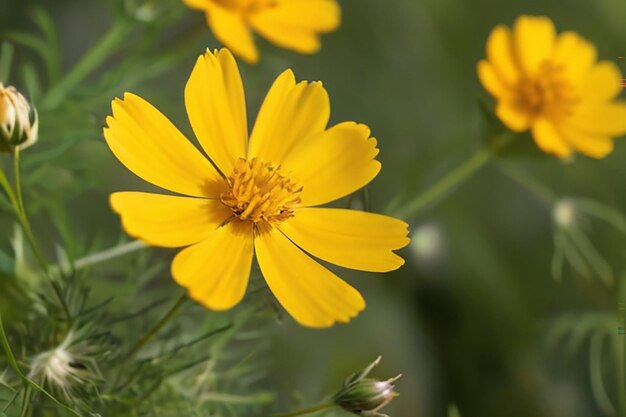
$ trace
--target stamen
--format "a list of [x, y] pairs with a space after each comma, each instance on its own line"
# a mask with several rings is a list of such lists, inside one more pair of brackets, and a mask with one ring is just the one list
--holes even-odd
[[565, 117], [571, 114], [579, 99], [575, 94], [575, 89], [567, 79], [563, 71], [563, 67], [548, 61], [543, 61], [537, 74], [531, 78], [523, 78], [518, 82], [515, 104], [523, 111], [535, 117], [540, 116], [544, 116], [552, 118], [560, 118]]
[[240, 158], [236, 163], [233, 171], [228, 179], [231, 187], [230, 191], [221, 195], [221, 201], [232, 210], [235, 216], [244, 221], [276, 223], [281, 222], [293, 216], [294, 209], [301, 201], [300, 196], [302, 188], [279, 172], [280, 167], [274, 166], [254, 158], [250, 161]]

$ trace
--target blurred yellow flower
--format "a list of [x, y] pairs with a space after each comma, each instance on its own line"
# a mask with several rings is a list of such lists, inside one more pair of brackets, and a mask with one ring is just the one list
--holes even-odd
[[204, 11], [208, 24], [219, 41], [248, 63], [256, 63], [259, 58], [251, 30], [253, 30], [277, 46], [306, 54], [312, 54], [320, 50], [320, 34], [333, 31], [339, 27], [341, 19], [341, 9], [335, 0], [182, 0], [188, 7]]
[[626, 133], [626, 103], [616, 99], [620, 92], [621, 71], [614, 63], [606, 61], [597, 62], [597, 54], [595, 46], [574, 32], [568, 31], [557, 35], [553, 22], [548, 17], [521, 16], [516, 21], [512, 29], [502, 25], [495, 27], [489, 36], [486, 47], [487, 59], [478, 62], [478, 75], [484, 87], [497, 101], [496, 114], [509, 129], [518, 132], [531, 130], [534, 140], [543, 151], [565, 159], [575, 151], [596, 158], [606, 157], [613, 149], [613, 138]]
[[195, 134], [211, 161], [207, 159], [156, 109], [139, 97], [128, 93], [112, 102], [113, 116], [108, 117], [104, 135], [111, 150], [128, 169], [146, 181], [183, 196], [164, 195], [138, 192], [120, 192], [112, 194], [111, 203], [128, 233], [150, 244], [166, 247], [187, 247], [176, 256], [172, 265], [172, 274], [178, 283], [188, 289], [190, 296], [208, 308], [216, 310], [229, 309], [241, 300], [247, 287], [254, 252], [268, 286], [288, 312], [302, 325], [325, 328], [337, 322], [347, 322], [366, 306], [357, 291], [305, 253], [343, 267], [367, 271], [384, 272], [399, 268], [405, 261], [392, 251], [408, 245], [407, 226], [403, 221], [381, 215], [345, 209], [315, 207], [343, 197], [366, 185], [378, 174], [381, 164], [374, 159], [379, 152], [367, 126], [346, 121], [327, 129], [330, 112], [329, 98], [321, 83], [296, 82], [291, 70], [284, 71], [275, 81], [264, 101], [249, 139], [244, 92], [237, 64], [229, 51], [224, 49], [199, 57], [185, 88], [186, 109]]

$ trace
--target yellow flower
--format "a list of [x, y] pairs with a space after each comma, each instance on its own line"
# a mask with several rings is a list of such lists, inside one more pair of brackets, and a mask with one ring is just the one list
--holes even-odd
[[185, 100], [189, 120], [202, 148], [211, 159], [207, 159], [155, 108], [139, 97], [128, 93], [112, 102], [113, 116], [108, 117], [104, 135], [111, 150], [128, 169], [146, 181], [182, 196], [120, 191], [111, 195], [112, 208], [121, 215], [124, 230], [149, 244], [166, 247], [188, 247], [179, 252], [172, 264], [173, 279], [188, 290], [190, 297], [212, 310], [227, 310], [242, 300], [248, 281], [254, 252], [268, 286], [287, 311], [302, 325], [326, 328], [336, 322], [347, 322], [366, 306], [359, 292], [303, 252], [339, 266], [366, 271], [384, 272], [398, 269], [405, 261], [391, 251], [408, 245], [407, 226], [403, 221], [381, 215], [345, 209], [316, 207], [348, 195], [369, 183], [379, 172], [381, 165], [375, 160], [378, 150], [367, 126], [348, 121], [326, 129], [330, 113], [329, 96], [320, 82], [296, 82], [291, 70], [284, 71], [275, 81], [264, 101], [249, 139], [244, 92], [237, 64], [229, 51], [223, 49], [199, 57], [186, 85]]
[[575, 151], [596, 158], [602, 158], [612, 152], [613, 138], [626, 133], [626, 103], [615, 99], [620, 93], [621, 70], [614, 63], [606, 61], [597, 62], [597, 53], [594, 45], [574, 32], [568, 31], [557, 35], [552, 21], [546, 17], [521, 16], [516, 21], [512, 29], [502, 25], [495, 27], [489, 36], [486, 47], [487, 59], [478, 62], [478, 75], [485, 89], [497, 99], [496, 114], [508, 128], [517, 132], [530, 130], [537, 145], [545, 152], [564, 158], [568, 157]]
[[188, 7], [205, 11], [207, 22], [217, 39], [237, 55], [249, 63], [256, 63], [259, 58], [251, 31], [253, 30], [277, 46], [306, 54], [312, 54], [320, 50], [320, 34], [333, 31], [339, 27], [341, 19], [341, 9], [335, 0], [183, 0]]

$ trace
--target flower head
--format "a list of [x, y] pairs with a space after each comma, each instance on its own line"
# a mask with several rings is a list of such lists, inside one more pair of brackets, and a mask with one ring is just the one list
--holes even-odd
[[8, 151], [15, 147], [24, 149], [32, 145], [37, 141], [38, 135], [38, 119], [36, 110], [32, 109], [29, 103], [21, 93], [11, 86], [5, 87], [0, 81], [0, 150]]
[[266, 96], [249, 139], [244, 92], [236, 62], [228, 50], [222, 49], [199, 57], [186, 86], [185, 99], [188, 116], [195, 134], [211, 161], [207, 159], [156, 109], [139, 97], [128, 93], [112, 102], [113, 115], [108, 117], [104, 135], [111, 150], [126, 167], [146, 181], [180, 195], [176, 196], [134, 192], [118, 192], [111, 196], [112, 208], [122, 216], [123, 226], [128, 233], [150, 244], [167, 247], [187, 247], [176, 256], [172, 265], [173, 278], [188, 290], [191, 297], [210, 309], [223, 310], [231, 308], [241, 300], [246, 290], [254, 252], [268, 286], [288, 312], [302, 325], [325, 328], [337, 322], [347, 322], [365, 307], [364, 300], [356, 290], [311, 258], [309, 254], [339, 266], [366, 271], [383, 272], [399, 268], [405, 261], [392, 251], [408, 245], [407, 224], [394, 218], [352, 210], [316, 207], [348, 195], [369, 183], [380, 171], [380, 163], [375, 160], [378, 150], [367, 126], [348, 121], [327, 129], [330, 112], [328, 95], [320, 82], [296, 82], [291, 70], [284, 71], [277, 79]]
[[396, 377], [383, 381], [367, 377], [371, 370], [381, 362], [380, 355], [376, 360], [363, 370], [360, 371], [347, 378], [341, 390], [333, 397], [335, 404], [347, 411], [362, 416], [385, 416], [378, 412], [398, 395], [394, 390], [394, 382], [402, 376], [398, 374]]
[[608, 285], [612, 285], [615, 279], [614, 269], [606, 258], [606, 248], [597, 246], [593, 239], [595, 228], [601, 227], [603, 223], [611, 228], [607, 231], [615, 231], [626, 235], [626, 218], [622, 212], [595, 200], [578, 197], [562, 197], [554, 202], [552, 210], [553, 226], [553, 237], [555, 249], [552, 261], [552, 275], [557, 281], [561, 281], [566, 264], [570, 266], [573, 271], [588, 279], [599, 278]]
[[100, 372], [93, 358], [88, 356], [90, 348], [81, 343], [76, 343], [76, 333], [70, 332], [61, 344], [53, 349], [42, 353], [38, 355], [33, 359], [30, 372], [28, 377], [39, 383], [48, 385], [62, 392], [67, 398], [71, 398], [73, 389], [82, 385], [91, 384], [96, 380], [101, 379]]
[[574, 32], [568, 31], [557, 35], [552, 21], [546, 17], [520, 16], [511, 30], [502, 24], [493, 29], [487, 41], [487, 59], [478, 62], [478, 74], [482, 84], [497, 101], [496, 114], [509, 129], [518, 132], [530, 130], [537, 145], [545, 152], [566, 159], [575, 151], [596, 158], [601, 158], [612, 152], [613, 138], [626, 133], [626, 102], [615, 99], [620, 93], [621, 70], [614, 63], [606, 61], [597, 62], [595, 46]]
[[255, 63], [259, 60], [258, 51], [253, 39], [252, 30], [256, 32], [277, 46], [305, 54], [312, 54], [320, 50], [320, 34], [334, 31], [340, 25], [341, 15], [340, 7], [335, 0], [183, 0], [188, 7], [204, 11], [209, 25], [217, 39], [241, 58], [250, 63]]

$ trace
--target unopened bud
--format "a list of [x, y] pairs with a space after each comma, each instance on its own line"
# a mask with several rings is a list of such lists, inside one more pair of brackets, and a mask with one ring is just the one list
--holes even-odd
[[149, 23], [153, 21], [163, 12], [162, 2], [163, 1], [149, 0], [125, 0], [126, 11], [135, 19], [140, 22]]
[[378, 412], [399, 394], [394, 391], [394, 382], [402, 376], [400, 375], [390, 379], [383, 381], [366, 377], [369, 373], [380, 361], [382, 357], [378, 357], [375, 361], [366, 368], [358, 372], [347, 378], [342, 388], [333, 398], [335, 404], [347, 411], [364, 417], [385, 416]]
[[[67, 398], [71, 398], [72, 394], [72, 388], [75, 386], [85, 384], [99, 376], [99, 372], [93, 363], [93, 360], [86, 357], [75, 351], [76, 347], [71, 346], [74, 338], [74, 334], [70, 332], [62, 344], [52, 350], [41, 353], [34, 358], [31, 365], [31, 369], [28, 376], [33, 380], [41, 384], [49, 386], [63, 393]], [[85, 366], [88, 363], [93, 366]]]
[[16, 147], [22, 150], [32, 145], [37, 141], [38, 135], [38, 118], [36, 110], [30, 106], [29, 102], [24, 97], [21, 93], [11, 86], [6, 87], [0, 82], [0, 151], [10, 151]]
[[570, 226], [574, 223], [576, 215], [576, 209], [574, 203], [569, 199], [565, 198], [560, 200], [554, 205], [553, 210], [553, 217], [555, 222], [560, 226], [566, 228]]

